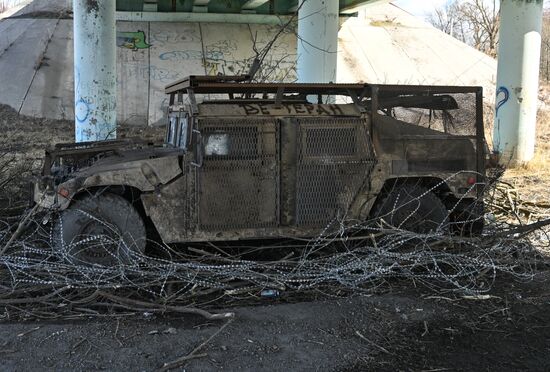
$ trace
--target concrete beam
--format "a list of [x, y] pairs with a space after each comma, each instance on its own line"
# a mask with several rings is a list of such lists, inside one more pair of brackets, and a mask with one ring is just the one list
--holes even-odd
[[164, 22], [188, 22], [211, 23], [224, 23], [247, 24], [263, 24], [282, 25], [290, 18], [281, 16], [269, 15], [233, 13], [203, 13], [181, 12], [161, 12], [157, 13], [151, 12], [130, 12], [116, 11], [116, 17], [117, 21], [125, 21]]
[[156, 0], [145, 0], [143, 4], [143, 11], [148, 12], [157, 12], [158, 10], [158, 1]]
[[361, 0], [347, 0], [349, 1], [345, 1], [345, 5], [341, 7], [340, 8], [340, 12], [341, 14], [352, 13], [356, 13], [357, 11], [366, 7], [369, 7], [373, 5], [378, 5], [382, 3], [389, 3], [395, 0], [373, 0], [369, 1]]
[[208, 5], [210, 1], [211, 0], [194, 0], [192, 10], [192, 12], [203, 13], [208, 13]]
[[537, 113], [542, 21], [543, 13], [543, 0], [502, 0], [500, 9], [501, 15], [501, 22], [499, 40], [496, 109], [493, 137], [494, 150], [499, 154], [501, 163], [510, 167], [514, 167], [529, 162], [534, 156], [536, 133], [536, 117]]
[[74, 55], [75, 97], [75, 136], [76, 142], [94, 141], [112, 139], [116, 138], [116, 60], [115, 1], [109, 0], [73, 0]]
[[254, 10], [259, 7], [263, 5], [269, 1], [267, 0], [248, 0], [242, 7], [241, 9], [251, 11], [249, 10]]

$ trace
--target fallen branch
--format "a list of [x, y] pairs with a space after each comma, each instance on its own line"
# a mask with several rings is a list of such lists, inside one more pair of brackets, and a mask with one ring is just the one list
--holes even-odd
[[112, 301], [124, 304], [128, 304], [133, 305], [140, 306], [148, 308], [159, 309], [180, 313], [191, 314], [199, 315], [209, 320], [216, 320], [232, 318], [236, 315], [232, 312], [213, 314], [201, 309], [189, 307], [176, 306], [164, 305], [157, 304], [120, 297], [109, 293], [104, 291], [98, 291], [98, 294]]
[[16, 239], [20, 236], [24, 229], [24, 228], [31, 217], [35, 214], [39, 207], [37, 203], [28, 213], [19, 224], [16, 230], [0, 252], [0, 256], [2, 256]]

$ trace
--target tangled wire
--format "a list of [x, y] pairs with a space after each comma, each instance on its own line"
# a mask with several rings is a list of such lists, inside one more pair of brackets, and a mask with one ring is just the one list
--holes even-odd
[[[26, 232], [14, 239], [14, 219], [6, 218], [0, 222], [0, 247], [5, 247], [0, 259], [0, 305], [3, 309], [2, 318], [38, 317], [42, 318], [75, 317], [104, 314], [106, 310], [130, 313], [143, 312], [169, 312], [192, 313], [215, 319], [229, 317], [233, 313], [210, 313], [206, 309], [253, 302], [256, 298], [284, 296], [288, 300], [312, 293], [341, 296], [346, 294], [368, 292], [399, 279], [420, 283], [434, 290], [451, 290], [477, 294], [489, 291], [499, 274], [507, 274], [521, 280], [529, 280], [544, 266], [550, 262], [544, 255], [548, 241], [544, 228], [549, 222], [544, 220], [528, 225], [511, 225], [501, 215], [497, 220], [494, 213], [488, 215], [489, 224], [484, 235], [479, 237], [461, 237], [438, 230], [425, 234], [413, 233], [400, 228], [366, 222], [335, 220], [314, 240], [287, 239], [263, 242], [253, 245], [233, 244], [217, 245], [206, 243], [175, 247], [151, 241], [145, 255], [128, 249], [128, 257], [113, 266], [92, 265], [79, 261], [75, 248], [83, 244], [93, 245], [98, 249], [126, 244], [115, 232], [85, 237], [69, 249], [56, 239], [53, 225], [44, 222], [53, 217], [48, 213], [27, 215], [23, 220]], [[505, 203], [515, 203], [513, 199], [501, 196], [504, 189], [501, 183], [490, 196], [489, 205], [496, 205], [497, 212], [518, 210]], [[545, 216], [544, 211], [538, 210], [539, 216]]]

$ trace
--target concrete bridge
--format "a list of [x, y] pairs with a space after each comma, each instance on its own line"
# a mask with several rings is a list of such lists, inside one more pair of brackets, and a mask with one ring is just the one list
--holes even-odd
[[[231, 74], [245, 72], [253, 56], [242, 54], [242, 42], [252, 49], [251, 40], [258, 34], [257, 46], [263, 46], [271, 39], [271, 35], [298, 10], [296, 36], [291, 31], [283, 34], [274, 50], [275, 58], [283, 60], [276, 73], [266, 79], [276, 80], [297, 78], [298, 82], [326, 82], [359, 79], [361, 75], [349, 67], [349, 57], [342, 50], [351, 43], [338, 39], [338, 32], [356, 39], [353, 48], [368, 52], [364, 58], [369, 62], [381, 58], [365, 44], [380, 42], [356, 37], [361, 25], [342, 22], [342, 18], [354, 13], [362, 6], [390, 2], [386, 0], [274, 0], [116, 0], [73, 0], [73, 21], [69, 12], [71, 0], [32, 3], [35, 14], [52, 13], [59, 7], [59, 17], [53, 20], [57, 32], [66, 36], [74, 29], [74, 86], [74, 107], [65, 110], [76, 118], [75, 136], [77, 141], [104, 139], [116, 135], [117, 101], [119, 118], [135, 115], [150, 124], [162, 120], [162, 103], [150, 110], [150, 101], [162, 101], [162, 85], [180, 76], [172, 76], [174, 69], [166, 68], [178, 62], [182, 71]], [[530, 161], [534, 152], [541, 28], [543, 0], [501, 0], [501, 29], [497, 85], [488, 96], [495, 94], [496, 117], [493, 144], [506, 164]], [[47, 86], [49, 75], [43, 76], [38, 69], [48, 60], [40, 60], [31, 81]], [[143, 107], [120, 107], [121, 98], [143, 101]], [[26, 112], [24, 103], [32, 100], [32, 91], [28, 89], [21, 100], [20, 111]], [[180, 40], [179, 48], [167, 48], [171, 40]], [[148, 79], [131, 79], [131, 75], [147, 74]], [[150, 47], [155, 49], [156, 60], [151, 64]], [[434, 83], [429, 81], [399, 81], [403, 83]], [[7, 49], [15, 42], [6, 36]], [[460, 61], [442, 61], [441, 65], [456, 63]], [[57, 66], [61, 75], [67, 66]], [[35, 39], [42, 40], [37, 28]], [[466, 84], [458, 77], [455, 84]], [[472, 81], [480, 85], [487, 85], [484, 81]], [[47, 48], [56, 48], [48, 40]], [[11, 82], [9, 75], [0, 79]], [[384, 29], [391, 36], [391, 26]], [[479, 57], [488, 66], [492, 63]], [[143, 98], [134, 99], [145, 91]], [[225, 62], [229, 54], [233, 61]], [[409, 68], [404, 64], [400, 70]]]

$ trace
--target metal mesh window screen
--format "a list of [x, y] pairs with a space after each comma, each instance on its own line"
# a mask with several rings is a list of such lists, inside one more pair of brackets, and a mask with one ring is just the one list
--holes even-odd
[[251, 228], [276, 227], [278, 222], [279, 173], [278, 156], [278, 137], [277, 122], [272, 119], [259, 119], [216, 119], [202, 120], [199, 124], [203, 139], [203, 146], [211, 146], [210, 155], [206, 155], [206, 148], [202, 167], [197, 169], [198, 174], [199, 224], [205, 230], [227, 230], [239, 228]]
[[396, 119], [421, 126], [422, 127], [453, 135], [476, 135], [476, 97], [475, 93], [462, 93], [460, 94], [451, 94], [445, 95], [452, 97], [458, 105], [458, 109], [446, 110], [432, 110], [421, 108], [409, 108], [397, 107], [392, 110], [392, 114]]
[[353, 156], [356, 151], [357, 143], [356, 132], [355, 128], [312, 128], [307, 130], [307, 134], [305, 137], [305, 152], [306, 156]]
[[366, 125], [365, 120], [356, 118], [342, 119], [303, 119], [298, 121], [299, 130], [296, 196], [296, 224], [303, 226], [313, 226], [325, 224], [335, 217], [344, 215], [357, 194], [368, 181], [375, 162], [375, 158], [371, 141]]

